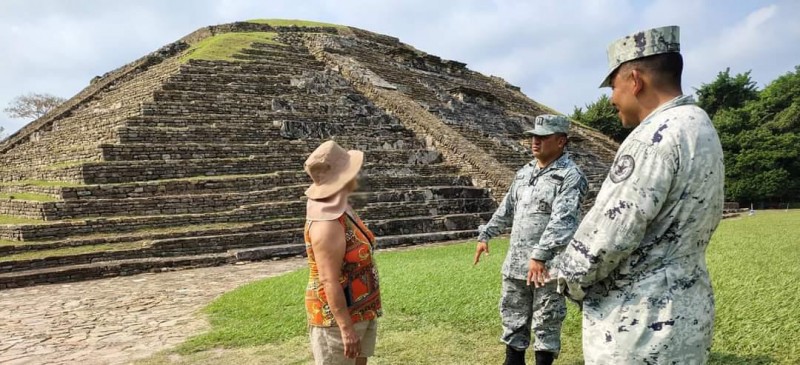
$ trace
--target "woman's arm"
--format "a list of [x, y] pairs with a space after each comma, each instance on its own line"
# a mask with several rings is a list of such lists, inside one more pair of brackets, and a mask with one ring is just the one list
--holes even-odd
[[345, 357], [354, 358], [360, 355], [360, 340], [353, 327], [352, 321], [347, 307], [345, 295], [339, 280], [341, 274], [346, 247], [345, 231], [339, 221], [315, 221], [310, 228], [309, 234], [315, 258], [319, 273], [320, 281], [324, 288], [331, 311], [340, 330], [345, 347]]

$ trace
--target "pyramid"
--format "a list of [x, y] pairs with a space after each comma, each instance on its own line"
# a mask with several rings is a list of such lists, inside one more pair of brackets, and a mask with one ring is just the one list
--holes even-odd
[[[379, 247], [475, 238], [478, 225], [488, 221], [518, 168], [532, 160], [523, 131], [531, 126], [534, 116], [552, 112], [500, 78], [481, 75], [463, 64], [424, 53], [391, 37], [351, 27], [295, 20], [257, 20], [204, 27], [142, 58], [97, 78], [77, 95], [0, 143], [0, 289], [31, 285], [303, 255], [302, 231], [305, 203], [302, 194], [309, 181], [301, 166], [307, 155], [323, 141], [332, 139], [346, 147], [366, 151], [362, 193], [353, 198], [356, 208], [379, 237]], [[574, 123], [568, 149], [590, 178], [589, 205], [608, 169], [617, 145], [596, 131]]]

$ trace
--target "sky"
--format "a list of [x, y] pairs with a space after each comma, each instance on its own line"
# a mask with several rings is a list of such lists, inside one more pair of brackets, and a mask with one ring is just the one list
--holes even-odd
[[[352, 26], [396, 37], [420, 50], [445, 58], [467, 63], [469, 68], [485, 74], [496, 75], [521, 88], [530, 97], [563, 113], [571, 113], [574, 106], [583, 106], [610, 90], [597, 88], [607, 70], [606, 47], [613, 40], [642, 29], [666, 25], [681, 25], [681, 46], [685, 61], [684, 92], [691, 93], [703, 83], [712, 81], [717, 73], [729, 67], [732, 73], [752, 71], [751, 77], [762, 86], [800, 63], [800, 1], [655, 0], [651, 1], [619, 0], [574, 1], [562, 0], [308, 0], [149, 0], [127, 1], [81, 0], [0, 0], [0, 109], [4, 109], [15, 96], [29, 92], [48, 93], [69, 98], [86, 86], [91, 79], [132, 61], [203, 26], [259, 18], [281, 18], [315, 20]], [[11, 119], [0, 110], [0, 124], [6, 134], [16, 131], [30, 121]]]

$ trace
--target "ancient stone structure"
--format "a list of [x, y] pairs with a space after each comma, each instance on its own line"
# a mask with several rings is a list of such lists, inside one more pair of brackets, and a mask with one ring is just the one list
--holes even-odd
[[[521, 132], [530, 127], [534, 116], [550, 111], [501, 79], [470, 71], [465, 64], [423, 53], [393, 38], [354, 28], [316, 24], [260, 21], [235, 23], [203, 28], [141, 59], [98, 78], [63, 105], [0, 143], [0, 288], [128, 274], [139, 272], [291, 256], [304, 253], [302, 234], [304, 203], [302, 193], [309, 181], [301, 167], [306, 155], [324, 140], [333, 139], [345, 146], [366, 151], [365, 192], [356, 197], [359, 209], [384, 246], [473, 238], [477, 226], [489, 218], [517, 169], [532, 159]], [[617, 145], [597, 132], [575, 124], [569, 148], [590, 178], [593, 193], [599, 188]], [[270, 42], [252, 42], [221, 57], [198, 56], [214, 37], [230, 35], [268, 36]]]

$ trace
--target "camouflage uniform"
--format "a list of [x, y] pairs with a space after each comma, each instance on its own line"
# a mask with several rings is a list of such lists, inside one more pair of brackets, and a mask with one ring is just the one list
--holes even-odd
[[[566, 315], [565, 297], [557, 293], [554, 282], [536, 290], [526, 282], [530, 259], [548, 261], [562, 250], [572, 236], [580, 220], [580, 206], [588, 188], [587, 180], [578, 166], [565, 153], [545, 168], [539, 168], [535, 160], [519, 170], [508, 192], [490, 221], [486, 225], [479, 227], [479, 241], [487, 241], [501, 233], [508, 226], [513, 224], [509, 250], [502, 269], [503, 280], [500, 310], [504, 332], [500, 340], [519, 351], [529, 347], [532, 327], [535, 339], [534, 350], [559, 353], [561, 325]], [[561, 121], [568, 127], [568, 119], [560, 117]], [[543, 122], [540, 116], [536, 123]]]
[[[583, 303], [583, 345], [586, 364], [702, 364], [707, 361], [713, 332], [714, 298], [705, 260], [705, 249], [721, 218], [723, 199], [724, 170], [722, 150], [718, 136], [707, 114], [697, 106], [691, 96], [679, 96], [653, 110], [621, 145], [612, 168], [599, 193], [595, 204], [582, 223], [564, 252], [551, 262], [551, 275], [557, 278], [558, 290]], [[639, 58], [666, 49], [650, 43], [653, 39], [671, 45], [677, 42], [677, 29], [661, 28], [655, 37], [652, 31], [626, 38], [635, 40], [630, 57]]]

